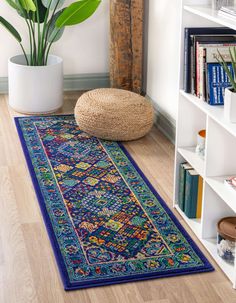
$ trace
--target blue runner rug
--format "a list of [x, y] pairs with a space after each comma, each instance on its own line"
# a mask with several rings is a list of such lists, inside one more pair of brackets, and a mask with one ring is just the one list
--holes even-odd
[[81, 131], [76, 124], [73, 116], [63, 115], [64, 116], [22, 117], [15, 120], [22, 145], [32, 179], [63, 282], [65, 290], [69, 290], [156, 278], [211, 271], [214, 269], [205, 257], [137, 166], [134, 161], [122, 145], [116, 142], [100, 140]]

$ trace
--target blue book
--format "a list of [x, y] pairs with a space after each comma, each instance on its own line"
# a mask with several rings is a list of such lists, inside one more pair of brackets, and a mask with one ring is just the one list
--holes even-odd
[[191, 65], [194, 66], [191, 63], [191, 57], [193, 57], [193, 53], [191, 56], [191, 49], [193, 52], [193, 36], [196, 35], [236, 35], [236, 31], [225, 27], [202, 27], [198, 28], [192, 27], [188, 27], [190, 28], [185, 28], [184, 35], [184, 88], [185, 92], [190, 93], [191, 93], [191, 86], [192, 80], [191, 69]]
[[[219, 63], [208, 63], [206, 68], [207, 74], [207, 102], [211, 105], [223, 105], [224, 103], [224, 98], [225, 88], [230, 87], [231, 85], [229, 79], [229, 78], [223, 68]], [[231, 63], [227, 63], [228, 66], [233, 76], [233, 70], [232, 65]]]
[[193, 169], [191, 170], [187, 170], [186, 173], [185, 192], [185, 204], [184, 211], [187, 217], [190, 218], [196, 218], [197, 214], [198, 191], [199, 174]]
[[186, 163], [181, 163], [179, 169], [179, 183], [178, 200], [178, 204], [180, 208], [180, 209], [184, 211], [185, 203], [185, 191], [186, 171], [193, 168], [192, 167], [190, 164]]

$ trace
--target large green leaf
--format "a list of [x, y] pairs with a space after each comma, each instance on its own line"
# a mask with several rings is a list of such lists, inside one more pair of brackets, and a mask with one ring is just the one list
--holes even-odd
[[14, 37], [20, 44], [22, 40], [20, 34], [18, 32], [7, 20], [0, 16], [0, 24], [2, 24]]
[[[44, 20], [47, 10], [47, 8], [42, 4], [42, 0], [35, 0], [37, 1], [37, 5], [39, 14], [39, 20], [41, 24], [42, 22], [43, 24]], [[18, 12], [20, 16], [28, 19], [33, 20], [36, 22], [38, 22], [38, 18], [36, 12], [32, 12], [31, 10], [28, 14], [26, 14], [26, 10], [21, 9], [23, 10], [20, 11], [19, 9]]]
[[31, 11], [35, 12], [36, 11], [36, 7], [34, 1], [32, 0], [18, 0], [22, 8], [26, 10], [27, 12]]
[[64, 11], [59, 17], [56, 22], [56, 26], [60, 28], [64, 26], [76, 25], [82, 22], [88, 18], [94, 13], [101, 2], [101, 0], [80, 0], [78, 1], [73, 3], [64, 10]]
[[42, 0], [44, 6], [47, 8], [50, 6], [50, 9], [53, 10], [57, 7], [57, 9], [61, 8], [65, 1], [66, 0]]
[[47, 27], [49, 27], [48, 31], [47, 40], [49, 42], [54, 42], [58, 41], [61, 37], [64, 31], [65, 27], [60, 28], [56, 27], [56, 22], [59, 16], [63, 13], [64, 9], [61, 9], [63, 10], [57, 12], [49, 21], [47, 25]]
[[15, 9], [19, 9], [18, 4], [13, 0], [6, 0], [6, 1], [9, 5]]

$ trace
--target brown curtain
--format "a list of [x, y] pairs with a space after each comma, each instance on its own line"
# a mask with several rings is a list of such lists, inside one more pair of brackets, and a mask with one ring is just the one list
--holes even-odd
[[110, 0], [110, 73], [111, 87], [116, 88], [120, 88], [133, 91], [140, 94], [142, 90], [142, 77], [143, 55], [143, 20], [144, 0]]

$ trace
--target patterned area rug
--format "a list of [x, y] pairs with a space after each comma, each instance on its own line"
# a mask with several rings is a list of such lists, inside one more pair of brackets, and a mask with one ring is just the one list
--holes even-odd
[[76, 124], [73, 116], [26, 117], [16, 118], [16, 124], [36, 192], [64, 285], [65, 290], [77, 289], [133, 281], [209, 271], [214, 270], [210, 264], [171, 212], [165, 203], [144, 176], [123, 146], [115, 142], [104, 141], [88, 135], [80, 130]]

